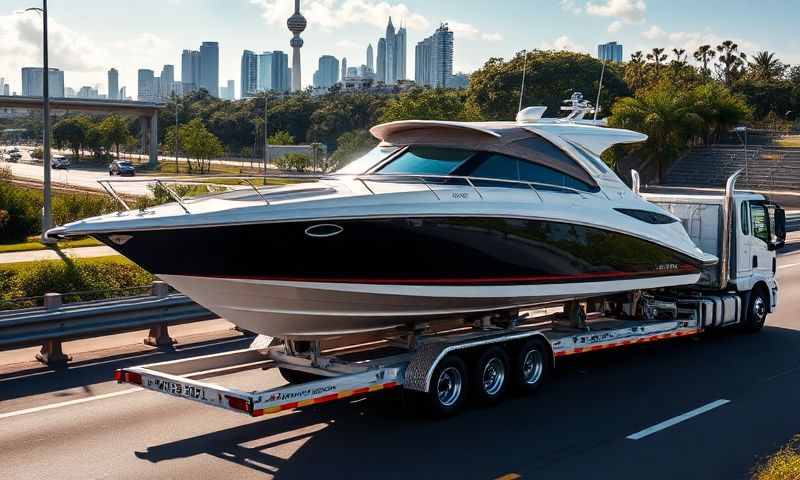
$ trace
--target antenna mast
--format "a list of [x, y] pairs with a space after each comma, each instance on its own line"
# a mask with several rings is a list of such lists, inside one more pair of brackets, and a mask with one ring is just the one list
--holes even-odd
[[600, 81], [598, 88], [597, 98], [594, 109], [594, 116], [593, 118], [596, 122], [597, 118], [598, 112], [600, 108], [599, 103], [600, 99], [600, 95], [602, 88], [606, 59], [604, 59], [602, 65]]
[[523, 50], [524, 54], [524, 65], [522, 79], [520, 94], [518, 109], [518, 112], [522, 110], [522, 106], [525, 84], [525, 79], [527, 67], [527, 50]]

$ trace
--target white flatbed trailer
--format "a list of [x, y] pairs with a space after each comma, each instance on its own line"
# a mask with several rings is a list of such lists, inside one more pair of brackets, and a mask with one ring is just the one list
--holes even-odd
[[[323, 342], [284, 340], [277, 345], [272, 337], [258, 336], [247, 349], [117, 370], [115, 379], [152, 390], [253, 416], [257, 416], [395, 388], [418, 394], [433, 414], [442, 416], [458, 412], [468, 395], [480, 403], [496, 403], [511, 389], [531, 393], [543, 384], [561, 357], [701, 334], [708, 329], [736, 326], [748, 332], [758, 332], [778, 302], [775, 253], [785, 238], [783, 211], [761, 195], [734, 192], [735, 175], [729, 180], [724, 197], [654, 196], [650, 198], [679, 216], [696, 243], [715, 250], [721, 260], [718, 270], [705, 272], [698, 284], [656, 291], [633, 291], [592, 299], [578, 299], [562, 304], [563, 312], [531, 317], [517, 312], [504, 312], [437, 325], [438, 332], [422, 326], [388, 332], [365, 343], [354, 339], [337, 348], [327, 348]], [[277, 368], [290, 384], [275, 388], [235, 389], [200, 380], [207, 377], [248, 370]]]

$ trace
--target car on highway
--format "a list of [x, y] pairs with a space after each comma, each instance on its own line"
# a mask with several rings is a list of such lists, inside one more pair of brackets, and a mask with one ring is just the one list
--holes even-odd
[[51, 158], [51, 168], [56, 169], [68, 169], [71, 165], [70, 159], [62, 155], [53, 155]]
[[112, 162], [109, 166], [109, 175], [118, 175], [122, 176], [126, 175], [135, 176], [135, 167], [130, 161], [126, 160], [118, 160]]
[[10, 163], [11, 162], [15, 162], [19, 161], [22, 157], [22, 154], [18, 151], [11, 151], [8, 155]]

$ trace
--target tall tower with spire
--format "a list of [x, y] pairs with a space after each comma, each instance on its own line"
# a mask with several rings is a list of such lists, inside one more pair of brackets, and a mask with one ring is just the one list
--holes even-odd
[[370, 43], [367, 48], [366, 55], [366, 64], [369, 69], [374, 72], [374, 62], [373, 47], [371, 43]]
[[386, 43], [385, 79], [385, 84], [392, 84], [396, 83], [397, 76], [396, 67], [396, 32], [390, 16], [389, 21], [387, 26], [385, 39]]
[[307, 21], [300, 13], [300, 0], [295, 0], [295, 13], [287, 20], [287, 26], [294, 36], [289, 43], [293, 50], [292, 61], [292, 91], [297, 91], [301, 90], [301, 64], [300, 49], [303, 45], [303, 41], [300, 35], [305, 29], [307, 25]]

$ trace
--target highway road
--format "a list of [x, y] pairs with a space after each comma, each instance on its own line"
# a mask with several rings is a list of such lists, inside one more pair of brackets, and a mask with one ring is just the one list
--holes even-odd
[[[526, 478], [644, 478], [653, 479], [744, 478], [759, 458], [774, 451], [800, 431], [800, 316], [800, 242], [791, 244], [778, 260], [782, 304], [761, 333], [754, 335], [726, 332], [615, 351], [594, 353], [562, 363], [548, 385], [534, 396], [511, 398], [493, 408], [471, 408], [458, 417], [444, 421], [426, 421], [406, 412], [397, 393], [286, 412], [280, 415], [253, 418], [110, 382], [114, 368], [185, 355], [194, 355], [244, 347], [249, 339], [240, 336], [206, 344], [185, 344], [173, 354], [134, 354], [120, 351], [119, 358], [80, 361], [65, 371], [33, 370], [0, 375], [0, 463], [4, 477], [17, 479], [152, 478], [440, 478], [491, 479], [514, 473]], [[225, 375], [219, 382], [244, 388], [279, 384], [276, 372]]]

